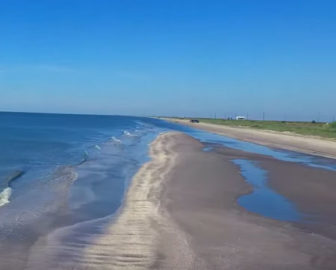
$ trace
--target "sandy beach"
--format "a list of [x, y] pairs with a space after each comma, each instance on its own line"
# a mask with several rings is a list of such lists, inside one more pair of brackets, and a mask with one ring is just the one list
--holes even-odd
[[300, 135], [288, 132], [279, 132], [267, 130], [260, 130], [244, 127], [232, 127], [207, 123], [190, 123], [189, 120], [173, 118], [163, 118], [165, 120], [185, 125], [223, 135], [245, 141], [247, 141], [263, 145], [270, 147], [300, 152], [308, 154], [332, 158], [336, 158], [336, 140], [331, 139]]
[[[175, 132], [160, 134], [150, 146], [151, 160], [142, 166], [133, 179], [123, 205], [116, 217], [103, 219], [89, 226], [89, 233], [79, 233], [81, 229], [75, 226], [55, 231], [39, 241], [30, 252], [27, 269], [188, 269], [193, 270], [220, 269], [336, 269], [336, 211], [334, 207], [336, 200], [333, 192], [336, 188], [336, 172], [307, 167], [300, 164], [278, 161], [271, 157], [248, 153], [227, 148], [219, 147], [210, 152], [203, 151], [204, 145], [186, 134]], [[251, 193], [253, 189], [243, 178], [239, 167], [231, 161], [236, 159], [247, 159], [256, 162], [269, 173], [269, 185], [276, 191], [290, 199], [309, 219], [296, 222], [277, 221], [248, 211], [236, 202], [241, 195]], [[65, 232], [78, 235], [77, 242], [66, 242], [67, 236]], [[93, 232], [92, 227], [99, 228]]]
[[[251, 187], [242, 178], [238, 168], [232, 164], [231, 159], [241, 158], [258, 159], [261, 164], [267, 164], [269, 171], [274, 170], [268, 164], [276, 165], [278, 161], [268, 157], [257, 155], [249, 155], [244, 152], [221, 148], [214, 153], [202, 151], [202, 144], [184, 135], [172, 135], [176, 138], [173, 146], [178, 161], [170, 175], [164, 191], [163, 204], [172, 220], [176, 222], [181, 230], [188, 236], [189, 246], [195, 255], [194, 259], [189, 269], [334, 269], [336, 265], [336, 246], [335, 237], [328, 234], [335, 226], [335, 222], [321, 218], [335, 216], [335, 212], [323, 213], [322, 208], [331, 209], [330, 200], [332, 193], [323, 187], [335, 188], [335, 183], [327, 182], [335, 179], [335, 174], [316, 177], [322, 170], [307, 168], [301, 165], [295, 165], [297, 172], [282, 170], [282, 179], [288, 180], [280, 184], [278, 179], [272, 178], [271, 185], [280, 191], [286, 196], [292, 193], [290, 197], [294, 203], [298, 202], [307, 213], [313, 212], [317, 215], [315, 226], [310, 226], [303, 223], [293, 223], [276, 221], [248, 212], [236, 204], [237, 197], [251, 191]], [[303, 186], [305, 193], [305, 202], [300, 196], [301, 189], [293, 190], [287, 187], [290, 180], [289, 176], [295, 177], [301, 169], [306, 177], [295, 184], [299, 187], [305, 180], [309, 183]], [[321, 190], [317, 193], [313, 186], [308, 187], [313, 181], [317, 187], [321, 185]], [[320, 207], [310, 208], [318, 201]], [[282, 161], [281, 166], [290, 165]], [[309, 169], [309, 173], [303, 171]], [[336, 199], [333, 197], [334, 204]]]

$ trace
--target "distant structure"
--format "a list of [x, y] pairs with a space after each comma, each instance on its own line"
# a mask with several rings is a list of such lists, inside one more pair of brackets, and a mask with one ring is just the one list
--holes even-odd
[[235, 119], [238, 120], [246, 120], [246, 117], [244, 116], [236, 116]]

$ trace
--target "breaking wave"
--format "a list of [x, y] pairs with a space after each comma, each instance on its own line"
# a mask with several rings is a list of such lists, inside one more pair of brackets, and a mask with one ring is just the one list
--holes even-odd
[[125, 130], [123, 131], [124, 135], [129, 136], [136, 136], [132, 134], [128, 131], [126, 130]]
[[9, 203], [10, 202], [9, 200], [12, 193], [12, 189], [10, 187], [6, 187], [0, 194], [0, 207], [1, 207]]
[[112, 141], [119, 144], [123, 142], [121, 140], [116, 138], [117, 137], [112, 136], [111, 139]]
[[101, 149], [102, 148], [98, 145], [95, 145], [95, 148], [100, 151]]
[[9, 203], [11, 201], [9, 200], [12, 193], [12, 186], [13, 182], [24, 174], [24, 171], [18, 170], [16, 171], [14, 171], [11, 175], [7, 177], [6, 181], [7, 183], [7, 187], [4, 188], [0, 194], [0, 207], [1, 207]]

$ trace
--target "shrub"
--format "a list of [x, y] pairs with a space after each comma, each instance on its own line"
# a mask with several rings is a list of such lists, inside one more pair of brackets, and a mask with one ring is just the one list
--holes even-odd
[[336, 129], [336, 121], [335, 121], [331, 123], [330, 122], [330, 127], [334, 129]]

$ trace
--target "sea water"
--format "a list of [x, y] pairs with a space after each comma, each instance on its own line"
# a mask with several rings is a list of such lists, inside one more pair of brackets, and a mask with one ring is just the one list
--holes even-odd
[[[22, 239], [28, 235], [32, 238], [37, 237], [39, 232], [47, 231], [52, 228], [71, 225], [76, 223], [99, 218], [115, 213], [120, 206], [129, 182], [141, 165], [149, 159], [148, 154], [149, 145], [158, 134], [164, 130], [164, 125], [160, 126], [154, 125], [149, 118], [118, 116], [77, 115], [10, 113], [1, 112], [0, 117], [0, 239], [4, 243], [8, 240]], [[41, 227], [37, 230], [33, 229], [37, 223]]]

